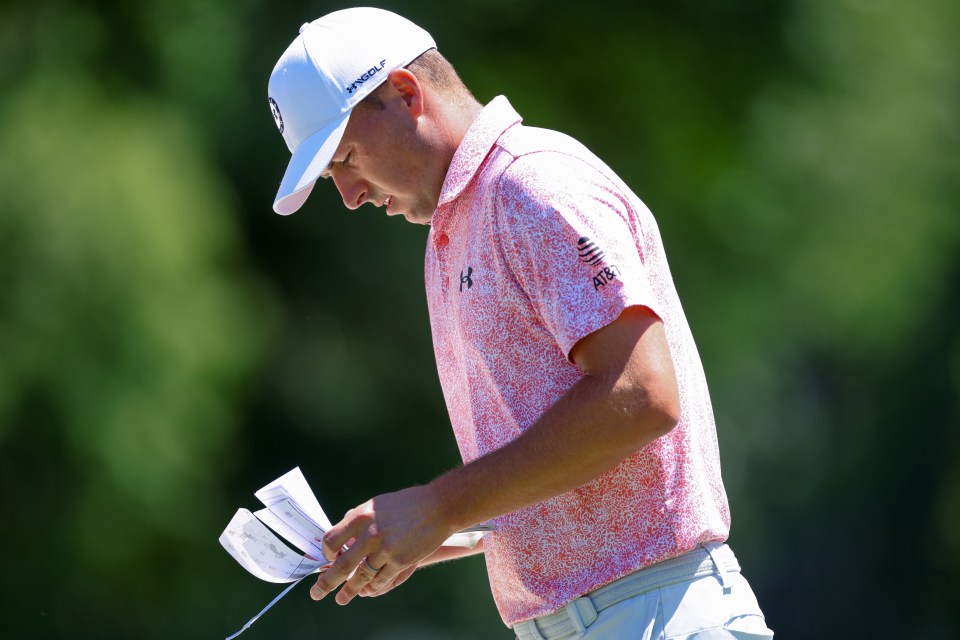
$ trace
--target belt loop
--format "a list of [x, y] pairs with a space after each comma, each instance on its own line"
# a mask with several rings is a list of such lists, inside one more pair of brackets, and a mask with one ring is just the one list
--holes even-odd
[[531, 619], [520, 623], [514, 626], [513, 629], [517, 635], [517, 640], [546, 640], [540, 632], [535, 619]]
[[718, 561], [713, 552], [723, 544], [714, 541], [702, 544], [709, 555], [717, 573], [725, 595], [731, 592], [732, 586], [729, 582], [727, 574], [727, 571], [722, 563]]
[[579, 637], [586, 635], [586, 629], [598, 618], [598, 613], [592, 601], [587, 595], [576, 599], [569, 603], [564, 607]]

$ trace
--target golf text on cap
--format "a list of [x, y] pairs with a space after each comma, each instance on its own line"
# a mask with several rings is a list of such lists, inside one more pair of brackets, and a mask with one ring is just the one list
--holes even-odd
[[386, 60], [385, 59], [380, 61], [379, 66], [376, 65], [368, 70], [358, 78], [350, 85], [344, 88], [348, 94], [352, 94], [358, 87], [371, 78], [384, 68]]

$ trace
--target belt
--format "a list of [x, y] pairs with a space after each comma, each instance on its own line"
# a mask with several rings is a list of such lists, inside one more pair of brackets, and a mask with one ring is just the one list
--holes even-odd
[[512, 627], [519, 640], [550, 640], [585, 633], [587, 627], [594, 622], [600, 612], [624, 600], [652, 591], [710, 575], [718, 575], [722, 584], [726, 588], [726, 572], [740, 572], [740, 567], [733, 552], [726, 544], [708, 543], [673, 559], [660, 562], [632, 573], [576, 599], [554, 613], [518, 623]]

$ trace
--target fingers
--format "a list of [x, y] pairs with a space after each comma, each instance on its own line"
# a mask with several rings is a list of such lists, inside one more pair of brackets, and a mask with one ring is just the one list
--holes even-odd
[[[362, 597], [377, 597], [385, 594], [404, 583], [417, 570], [417, 564], [398, 573], [394, 579], [388, 582], [381, 581], [379, 577], [375, 579], [361, 590], [359, 594]], [[377, 586], [382, 583], [384, 586]]]
[[432, 540], [441, 537], [424, 514], [415, 487], [399, 492], [377, 497], [349, 511], [338, 524], [327, 531], [323, 538], [323, 549], [326, 557], [335, 559], [327, 571], [318, 578], [310, 593], [313, 599], [320, 600], [339, 588], [336, 598], [338, 604], [345, 605], [361, 594], [378, 594], [385, 593], [406, 580], [421, 559], [437, 549]]
[[367, 530], [372, 525], [372, 517], [366, 514], [358, 514], [352, 511], [337, 525], [328, 531], [323, 540], [323, 549], [326, 557], [336, 559], [327, 571], [320, 575], [316, 583], [311, 589], [310, 596], [315, 600], [320, 600], [355, 574], [368, 552], [372, 550], [373, 542]]
[[[337, 562], [324, 574], [319, 577], [316, 584], [311, 588], [311, 598], [318, 601], [342, 584], [341, 588], [334, 599], [339, 605], [346, 605], [358, 595], [380, 595], [401, 584], [412, 574], [416, 567], [414, 566], [400, 572], [385, 565], [378, 568], [379, 562], [372, 560], [368, 557], [364, 557], [357, 565], [352, 567], [352, 573], [344, 580], [335, 573], [331, 576], [332, 572], [342, 570], [335, 567]], [[343, 566], [352, 566], [354, 562], [347, 557], [349, 552], [345, 552], [338, 562], [347, 561], [351, 564]]]
[[[342, 584], [358, 574], [365, 578], [364, 583], [368, 582], [375, 574], [371, 568], [363, 565], [363, 561], [365, 557], [361, 544], [356, 544], [341, 552], [329, 569], [318, 577], [317, 581], [310, 591], [311, 598], [319, 601]], [[360, 578], [353, 583], [359, 582]]]
[[337, 594], [335, 599], [338, 604], [343, 605], [347, 604], [365, 588], [371, 585], [379, 585], [374, 588], [380, 588], [386, 578], [379, 577], [383, 573], [388, 573], [386, 566], [377, 566], [376, 562], [366, 558], [356, 567], [355, 572], [346, 582]]
[[349, 603], [361, 590], [371, 584], [378, 590], [396, 578], [396, 570], [386, 570], [386, 560], [376, 560], [370, 557], [380, 546], [381, 541], [377, 528], [374, 514], [366, 504], [347, 513], [343, 520], [327, 532], [323, 539], [324, 554], [328, 557], [336, 558], [328, 570], [320, 576], [310, 592], [311, 598], [318, 601], [343, 584], [335, 600], [342, 605]]
[[348, 547], [354, 546], [358, 534], [372, 523], [371, 519], [360, 516], [348, 521], [347, 517], [328, 531], [324, 536], [322, 540], [322, 544], [324, 555], [328, 558], [336, 558]]

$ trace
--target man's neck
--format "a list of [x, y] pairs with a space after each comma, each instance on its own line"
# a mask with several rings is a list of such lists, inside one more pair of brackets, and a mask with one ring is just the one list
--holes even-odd
[[481, 111], [483, 106], [470, 95], [462, 101], [447, 100], [443, 102], [441, 124], [444, 143], [445, 167], [449, 167], [454, 155], [461, 144], [471, 126]]

